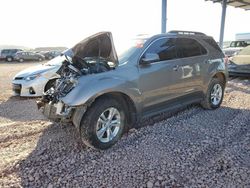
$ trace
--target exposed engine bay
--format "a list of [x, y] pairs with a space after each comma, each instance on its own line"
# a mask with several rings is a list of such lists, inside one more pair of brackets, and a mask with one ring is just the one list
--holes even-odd
[[[41, 100], [37, 102], [38, 108], [41, 108], [45, 116], [52, 120], [57, 121], [58, 119], [61, 121], [67, 119], [71, 119], [74, 114], [81, 112], [81, 114], [84, 113], [84, 109], [68, 105], [63, 102], [63, 98], [67, 96], [74, 88], [76, 92], [79, 92], [78, 96], [80, 96], [81, 92], [80, 88], [81, 84], [79, 80], [80, 77], [84, 77], [93, 74], [97, 74], [109, 71], [115, 69], [116, 66], [118, 66], [118, 59], [114, 45], [112, 35], [110, 32], [101, 32], [87, 38], [82, 41], [78, 43], [73, 47], [65, 51], [60, 55], [66, 58], [63, 58], [62, 66], [58, 69], [57, 73], [60, 77], [56, 80], [52, 87], [45, 92]], [[75, 117], [81, 116], [79, 114]], [[74, 120], [78, 122], [81, 120]]]
[[44, 96], [43, 97], [43, 101], [46, 102], [53, 101], [51, 102], [56, 103], [58, 101], [60, 97], [64, 97], [65, 96], [77, 85], [79, 77], [90, 74], [95, 74], [105, 72], [114, 69], [114, 68], [111, 63], [110, 65], [106, 60], [102, 58], [90, 57], [82, 58], [78, 56], [74, 56], [72, 59], [69, 57], [65, 55], [65, 60], [60, 68], [57, 72], [58, 75], [60, 75], [60, 78], [56, 80], [55, 86], [51, 88], [47, 91], [46, 91]]

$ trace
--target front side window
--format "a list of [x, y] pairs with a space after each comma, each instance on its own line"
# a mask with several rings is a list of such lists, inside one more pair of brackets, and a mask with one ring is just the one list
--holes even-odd
[[199, 43], [196, 40], [187, 38], [178, 38], [176, 44], [177, 42], [177, 54], [178, 58], [184, 58], [197, 56], [206, 54], [207, 52], [205, 48]]
[[175, 39], [173, 38], [165, 38], [157, 40], [151, 44], [149, 48], [148, 48], [144, 54], [144, 55], [148, 53], [151, 54], [156, 54], [158, 55], [160, 60], [159, 61], [171, 60], [176, 58], [176, 54]]

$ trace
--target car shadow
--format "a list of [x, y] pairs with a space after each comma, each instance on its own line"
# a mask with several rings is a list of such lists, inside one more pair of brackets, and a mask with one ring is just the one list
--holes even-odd
[[[145, 139], [145, 134], [151, 139], [152, 145], [147, 146], [150, 151], [155, 152], [156, 161], [163, 157], [158, 155], [156, 145], [162, 143], [161, 147], [170, 148], [174, 145], [182, 144], [190, 148], [189, 138], [186, 144], [185, 137], [190, 137], [192, 143], [196, 143], [200, 142], [202, 148], [204, 137], [202, 131], [207, 130], [209, 137], [213, 138], [217, 134], [218, 138], [224, 139], [226, 132], [214, 130], [221, 125], [218, 118], [218, 124], [214, 118], [214, 123], [211, 128], [205, 123], [197, 125], [198, 126], [185, 124], [189, 130], [179, 133], [178, 124], [181, 120], [188, 121], [188, 119], [196, 117], [200, 112], [208, 118], [216, 116], [218, 112], [223, 112], [228, 118], [223, 126], [227, 126], [230, 119], [241, 113], [250, 113], [249, 110], [234, 109], [226, 107], [222, 107], [216, 110], [203, 110], [199, 107], [195, 106], [180, 112], [169, 118], [169, 113], [167, 116], [155, 117], [149, 122], [146, 120], [142, 121], [140, 127], [145, 127], [138, 130], [132, 131], [124, 135], [122, 139], [115, 145], [111, 148], [107, 150], [101, 151], [88, 148], [82, 143], [79, 135], [73, 126], [64, 126], [57, 124], [52, 124], [47, 127], [39, 138], [36, 146], [29, 156], [19, 163], [17, 171], [20, 178], [22, 187], [52, 187], [52, 185], [58, 187], [61, 185], [72, 187], [83, 186], [91, 186], [93, 181], [99, 186], [104, 187], [101, 180], [111, 182], [113, 177], [105, 176], [105, 172], [113, 171], [113, 173], [117, 173], [116, 177], [124, 173], [123, 167], [127, 165], [128, 159], [132, 160], [131, 164], [136, 165], [131, 167], [133, 169], [138, 164], [142, 163], [142, 161], [132, 161], [135, 160], [144, 160], [143, 157], [150, 157], [150, 153], [143, 153], [144, 149], [139, 149], [137, 155], [141, 155], [142, 158], [138, 157], [133, 160], [133, 150], [144, 146], [141, 138]], [[174, 139], [163, 143], [157, 136], [157, 126], [165, 126], [167, 131], [163, 133]], [[166, 152], [164, 157], [172, 159], [176, 158], [176, 154]], [[206, 159], [207, 156], [202, 155], [210, 155], [209, 151], [204, 151], [201, 155], [200, 160]], [[249, 133], [249, 129], [244, 132], [246, 125], [241, 124], [239, 129], [243, 133]], [[112, 163], [116, 164], [111, 169], [107, 169], [107, 163]], [[232, 135], [232, 139], [239, 139], [241, 135]], [[138, 173], [136, 176], [144, 172], [145, 165], [139, 168], [143, 171]], [[154, 131], [146, 131], [145, 125], [154, 125], [147, 128]], [[191, 137], [189, 136], [195, 131], [195, 136]], [[187, 152], [187, 156], [183, 156], [184, 159], [189, 157]], [[200, 130], [196, 129], [199, 125]], [[172, 125], [169, 127], [169, 123]], [[221, 128], [223, 131], [225, 128]], [[155, 125], [155, 123], [160, 123]], [[236, 141], [232, 140], [230, 142]]]
[[23, 121], [42, 120], [46, 120], [46, 119], [41, 112], [39, 112], [36, 104], [36, 100], [38, 100], [38, 98], [27, 98], [15, 97], [11, 97], [6, 101], [4, 101], [0, 103], [0, 119], [8, 119], [12, 121]]

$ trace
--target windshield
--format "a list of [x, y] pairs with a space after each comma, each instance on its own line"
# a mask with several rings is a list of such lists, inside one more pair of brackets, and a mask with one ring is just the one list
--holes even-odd
[[66, 60], [65, 55], [66, 55], [70, 57], [74, 56], [73, 55], [73, 53], [71, 49], [68, 49], [64, 51], [61, 53], [62, 54], [56, 57], [44, 64], [44, 65], [49, 66], [56, 66], [61, 65], [64, 60]]
[[123, 50], [118, 51], [118, 55], [119, 63], [121, 64], [127, 61], [129, 57], [131, 57], [137, 50], [142, 48], [147, 39], [145, 38], [141, 39], [136, 39], [130, 40], [125, 46], [124, 44], [122, 48]]

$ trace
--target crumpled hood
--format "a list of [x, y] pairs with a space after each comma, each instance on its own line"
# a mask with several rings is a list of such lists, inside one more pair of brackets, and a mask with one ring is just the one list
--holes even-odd
[[111, 32], [100, 32], [98, 33], [93, 35], [83, 40], [77, 44], [72, 48], [71, 49], [73, 53], [73, 57], [77, 57], [77, 56], [81, 58], [92, 57], [98, 57], [103, 58], [108, 61], [113, 62], [117, 67], [118, 63], [118, 59], [117, 54], [115, 49]]
[[22, 71], [16, 74], [15, 77], [25, 77], [36, 74], [41, 73], [43, 73], [53, 69], [57, 67], [59, 68], [59, 66], [50, 66], [42, 65], [39, 65], [25, 69]]

